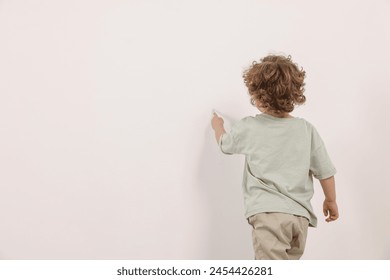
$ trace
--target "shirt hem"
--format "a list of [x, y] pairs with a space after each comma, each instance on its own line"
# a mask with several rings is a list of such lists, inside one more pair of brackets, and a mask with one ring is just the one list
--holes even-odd
[[234, 153], [225, 152], [223, 149], [222, 145], [223, 145], [222, 141], [223, 137], [226, 133], [226, 132], [222, 134], [221, 135], [219, 139], [218, 144], [218, 145], [222, 153], [226, 154], [227, 155], [231, 155]]
[[317, 222], [312, 219], [310, 215], [310, 213], [302, 211], [294, 211], [290, 209], [274, 209], [268, 208], [270, 209], [264, 208], [258, 208], [260, 209], [253, 210], [246, 212], [245, 217], [247, 219], [251, 216], [252, 216], [259, 213], [271, 212], [284, 213], [293, 215], [300, 216], [307, 218], [309, 222], [309, 226], [311, 227], [315, 227], [317, 226]]
[[318, 175], [314, 175], [315, 178], [319, 180], [321, 180], [329, 178], [333, 176], [337, 173], [336, 169], [333, 169], [332, 171], [322, 174]]

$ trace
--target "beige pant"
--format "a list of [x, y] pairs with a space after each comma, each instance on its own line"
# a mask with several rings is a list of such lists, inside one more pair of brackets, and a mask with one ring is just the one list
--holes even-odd
[[253, 228], [252, 235], [254, 251], [255, 251], [255, 259], [259, 260], [267, 260], [271, 259], [276, 260], [300, 259], [304, 251], [307, 235], [308, 226], [309, 222], [306, 218], [289, 214], [272, 212], [256, 214], [248, 218], [248, 222]]

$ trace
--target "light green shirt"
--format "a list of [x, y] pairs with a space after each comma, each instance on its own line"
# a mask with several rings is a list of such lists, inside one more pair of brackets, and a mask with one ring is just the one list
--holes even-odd
[[308, 218], [311, 226], [316, 227], [317, 219], [313, 211], [310, 201], [314, 193], [313, 184], [313, 176], [318, 179], [327, 179], [337, 172], [329, 157], [322, 139], [313, 125], [301, 118], [279, 118], [266, 114], [257, 114], [259, 115], [246, 117], [232, 125], [231, 130], [220, 137], [219, 144], [222, 152], [226, 154], [245, 154], [245, 162], [242, 187], [243, 187], [244, 202], [247, 218], [257, 213], [266, 212], [279, 212], [302, 216]]

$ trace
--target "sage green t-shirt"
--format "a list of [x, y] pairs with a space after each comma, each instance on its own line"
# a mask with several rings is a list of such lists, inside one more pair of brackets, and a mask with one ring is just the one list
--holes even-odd
[[314, 193], [313, 184], [313, 176], [318, 179], [325, 179], [334, 175], [336, 170], [331, 161], [321, 138], [314, 126], [302, 118], [278, 118], [264, 113], [253, 116], [246, 117], [232, 125], [231, 130], [223, 134], [219, 140], [221, 151], [226, 154], [245, 154], [245, 163], [242, 183], [246, 218], [261, 212], [282, 212], [309, 218], [310, 226], [315, 227], [317, 223], [317, 219], [313, 211], [310, 201]]

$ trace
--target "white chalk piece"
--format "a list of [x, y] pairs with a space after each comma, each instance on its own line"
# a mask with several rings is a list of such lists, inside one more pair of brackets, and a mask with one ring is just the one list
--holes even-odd
[[218, 111], [214, 109], [212, 109], [212, 114], [216, 113], [218, 116], [222, 117], [222, 114]]

